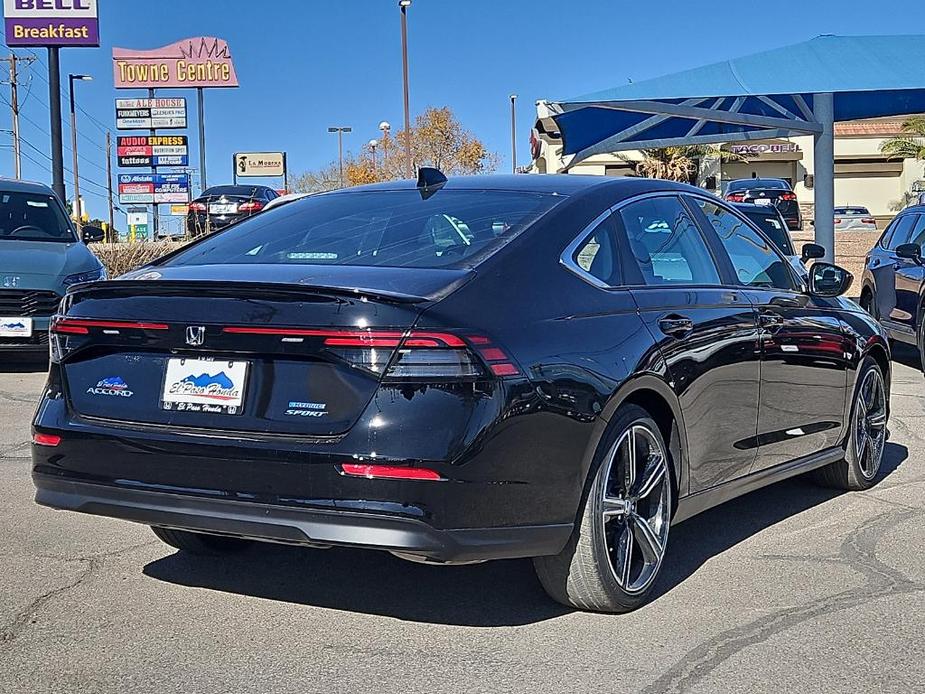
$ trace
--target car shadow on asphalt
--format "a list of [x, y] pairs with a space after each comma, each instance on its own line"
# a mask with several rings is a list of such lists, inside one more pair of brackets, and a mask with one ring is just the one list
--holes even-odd
[[[195, 557], [178, 551], [144, 566], [144, 575], [167, 582], [296, 604], [391, 617], [408, 621], [449, 625], [489, 627], [525, 625], [555, 618], [572, 611], [546, 597], [528, 560], [498, 561], [466, 566], [429, 566], [410, 563], [380, 551], [341, 549], [318, 550], [263, 544], [258, 544], [238, 555], [216, 558]], [[729, 502], [678, 525], [672, 532], [671, 547], [654, 599], [676, 588], [709, 560], [759, 532], [840, 495], [841, 491], [823, 488], [802, 477], [776, 484]], [[890, 442], [885, 449], [881, 477], [891, 474], [908, 457], [906, 447]]]
[[[764, 530], [842, 495], [847, 492], [818, 485], [807, 475], [801, 475], [750, 493], [709, 510], [673, 528], [667, 558], [653, 596], [652, 601], [672, 590], [698, 570], [705, 562]], [[897, 470], [908, 457], [907, 446], [888, 441], [885, 446], [882, 463], [877, 479], [878, 483]]]

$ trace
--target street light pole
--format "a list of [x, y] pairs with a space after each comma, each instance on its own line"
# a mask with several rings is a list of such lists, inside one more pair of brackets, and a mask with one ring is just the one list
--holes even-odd
[[516, 139], [516, 112], [515, 103], [517, 98], [516, 94], [510, 94], [511, 120], [511, 141], [512, 163], [512, 173], [517, 174], [517, 162]]
[[398, 0], [401, 14], [401, 32], [402, 48], [404, 115], [404, 141], [405, 159], [404, 163], [405, 177], [409, 179], [413, 177], [412, 164], [410, 121], [410, 112], [407, 39], [407, 9], [411, 4], [411, 0]]
[[390, 175], [388, 154], [389, 140], [391, 126], [389, 122], [385, 121], [380, 121], [378, 128], [382, 134], [381, 140], [380, 140], [382, 147], [382, 158], [384, 171], [387, 178]]
[[75, 80], [86, 81], [92, 80], [92, 76], [79, 74], [68, 74], [69, 88], [70, 124], [72, 145], [74, 186], [74, 209], [77, 228], [79, 232], [82, 226], [82, 208], [80, 196], [78, 165], [78, 150], [75, 96], [74, 84]]
[[373, 169], [373, 173], [376, 174], [377, 170], [376, 149], [379, 143], [376, 139], [372, 139], [367, 143], [371, 151]]
[[345, 126], [328, 127], [328, 133], [337, 133], [338, 137], [338, 153], [339, 171], [340, 187], [344, 189], [345, 185], [343, 163], [343, 155], [342, 138], [343, 134], [352, 132], [352, 127]]

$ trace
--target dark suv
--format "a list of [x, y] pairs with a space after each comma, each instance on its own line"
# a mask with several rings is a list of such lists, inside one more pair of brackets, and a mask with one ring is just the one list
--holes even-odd
[[778, 209], [785, 220], [790, 230], [802, 230], [803, 224], [800, 207], [796, 195], [793, 191], [789, 182], [783, 179], [765, 178], [752, 178], [729, 181], [724, 198], [729, 202], [742, 203], [749, 203], [759, 205], [772, 205]]
[[922, 245], [925, 241], [925, 205], [916, 205], [903, 210], [888, 226], [877, 243], [867, 256], [862, 281], [860, 304], [878, 320], [892, 339], [917, 346], [925, 364], [925, 340], [923, 314], [925, 310], [925, 270], [922, 257]]

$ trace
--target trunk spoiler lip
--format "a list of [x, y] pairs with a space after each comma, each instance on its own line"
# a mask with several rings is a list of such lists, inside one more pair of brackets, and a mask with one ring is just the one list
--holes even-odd
[[139, 279], [114, 279], [74, 285], [67, 290], [66, 296], [76, 298], [110, 290], [120, 293], [129, 291], [144, 292], [146, 287], [178, 290], [194, 288], [209, 291], [219, 291], [228, 292], [232, 287], [261, 292], [273, 292], [297, 294], [301, 293], [318, 294], [348, 298], [367, 298], [386, 303], [407, 304], [415, 304], [440, 301], [470, 280], [476, 273], [471, 271], [429, 295], [420, 295], [366, 287], [350, 287], [322, 284], [245, 281], [236, 280], [158, 279], [145, 280]]

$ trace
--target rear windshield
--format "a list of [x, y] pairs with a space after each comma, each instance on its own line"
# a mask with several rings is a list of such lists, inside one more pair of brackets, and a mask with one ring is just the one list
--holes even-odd
[[786, 181], [779, 179], [743, 179], [731, 181], [728, 186], [727, 191], [734, 191], [752, 189], [775, 189], [790, 190], [790, 186]]
[[756, 211], [741, 211], [755, 224], [760, 228], [772, 243], [785, 255], [796, 255], [794, 251], [789, 232], [786, 226], [777, 215], [764, 213]]
[[261, 191], [261, 187], [249, 186], [243, 186], [226, 185], [222, 186], [215, 186], [204, 191], [200, 197], [216, 196], [227, 195], [249, 197], [254, 197]]
[[313, 196], [269, 210], [206, 238], [167, 260], [166, 265], [244, 264], [288, 264], [343, 265], [435, 268], [472, 265], [487, 257], [564, 198], [556, 195], [509, 191], [439, 190], [426, 199], [416, 190], [336, 193]]
[[842, 207], [834, 209], [835, 215], [863, 216], [870, 214], [867, 208], [861, 207]]
[[7, 240], [18, 240], [60, 242], [75, 242], [77, 239], [61, 207], [53, 196], [40, 194], [21, 192], [0, 192], [0, 242]]

